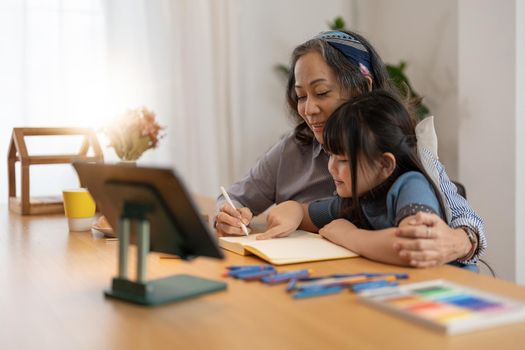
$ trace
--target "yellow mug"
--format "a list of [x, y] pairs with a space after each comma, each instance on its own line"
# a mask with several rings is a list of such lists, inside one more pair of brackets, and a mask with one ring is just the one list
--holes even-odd
[[65, 215], [68, 219], [68, 223], [70, 231], [85, 231], [90, 229], [95, 213], [96, 207], [95, 202], [89, 192], [84, 188], [79, 188], [77, 189], [73, 189], [63, 190], [63, 195]]

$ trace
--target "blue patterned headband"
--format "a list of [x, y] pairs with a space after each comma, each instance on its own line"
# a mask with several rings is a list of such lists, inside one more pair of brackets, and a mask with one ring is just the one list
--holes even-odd
[[357, 39], [351, 35], [341, 31], [329, 31], [325, 32], [322, 32], [315, 37], [317, 39], [321, 39], [327, 42], [360, 68], [361, 73], [365, 76], [371, 76], [371, 66], [369, 53], [365, 46]]

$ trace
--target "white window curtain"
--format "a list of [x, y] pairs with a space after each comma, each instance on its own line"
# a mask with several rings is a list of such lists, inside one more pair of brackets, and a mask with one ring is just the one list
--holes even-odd
[[[193, 0], [1, 0], [0, 5], [0, 75], [3, 83], [0, 87], [1, 108], [0, 117], [2, 121], [0, 153], [6, 155], [11, 129], [16, 126], [84, 126], [100, 128], [111, 118], [127, 109], [144, 105], [155, 111], [161, 124], [165, 126], [166, 135], [156, 150], [146, 152], [140, 163], [174, 167], [182, 176], [192, 192], [207, 195], [216, 195], [221, 183], [230, 183], [236, 170], [239, 148], [234, 142], [239, 139], [237, 103], [234, 99], [237, 87], [235, 43], [236, 21], [230, 20], [234, 1]], [[63, 189], [76, 181], [55, 174], [39, 184], [30, 184], [33, 195]], [[111, 150], [105, 148], [106, 142], [102, 137], [101, 142], [108, 160], [116, 160]], [[6, 187], [0, 186], [0, 201], [5, 202], [7, 198]], [[5, 161], [0, 163], [0, 173], [7, 175]]]
[[236, 83], [235, 68], [234, 25], [235, 21], [231, 20], [233, 6], [231, 1], [197, 0], [116, 0], [107, 3], [108, 45], [110, 88], [110, 101], [113, 105], [111, 109], [116, 109], [120, 106], [146, 105], [156, 111], [161, 123], [166, 126], [166, 137], [161, 141], [159, 149], [146, 153], [145, 161], [172, 166], [181, 174], [194, 192], [207, 195], [216, 195], [220, 184], [230, 182], [236, 167], [233, 163], [237, 129], [235, 119], [238, 114], [235, 109]]
[[[105, 70], [105, 20], [103, 0], [0, 0], [0, 111], [0, 140], [0, 154], [3, 159], [0, 163], [0, 174], [4, 182], [0, 187], [0, 202], [5, 203], [7, 199], [7, 149], [13, 127], [95, 126], [104, 120], [105, 115], [104, 100], [106, 95]], [[76, 186], [77, 182], [70, 166], [31, 166], [31, 195], [58, 194], [60, 190], [66, 187]], [[51, 140], [52, 144], [46, 141], [45, 146], [50, 147], [51, 153], [55, 153], [65, 146]], [[37, 153], [46, 153], [46, 149], [37, 144], [29, 150], [36, 149]], [[69, 148], [61, 152], [74, 153]]]

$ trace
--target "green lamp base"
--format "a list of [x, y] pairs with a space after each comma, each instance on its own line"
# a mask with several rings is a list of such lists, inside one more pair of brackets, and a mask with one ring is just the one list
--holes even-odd
[[226, 289], [226, 283], [221, 282], [183, 274], [141, 283], [115, 277], [112, 282], [112, 288], [103, 293], [108, 297], [119, 299], [129, 302], [144, 305], [152, 306], [179, 301], [199, 296], [205, 294]]

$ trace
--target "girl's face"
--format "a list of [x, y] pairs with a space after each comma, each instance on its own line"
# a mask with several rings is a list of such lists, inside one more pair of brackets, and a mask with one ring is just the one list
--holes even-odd
[[332, 70], [326, 63], [320, 53], [313, 51], [302, 56], [297, 60], [294, 71], [295, 79], [295, 89], [298, 99], [297, 109], [299, 114], [309, 126], [318, 142], [323, 145], [323, 132], [325, 124], [328, 119], [335, 110], [349, 98], [344, 94]]
[[357, 188], [355, 191], [352, 187], [352, 178], [348, 158], [345, 156], [331, 154], [328, 165], [329, 171], [333, 178], [336, 186], [336, 190], [339, 196], [343, 198], [348, 198], [354, 195], [360, 196], [382, 183], [386, 178], [378, 161], [373, 164], [369, 164], [358, 160], [357, 181]]

